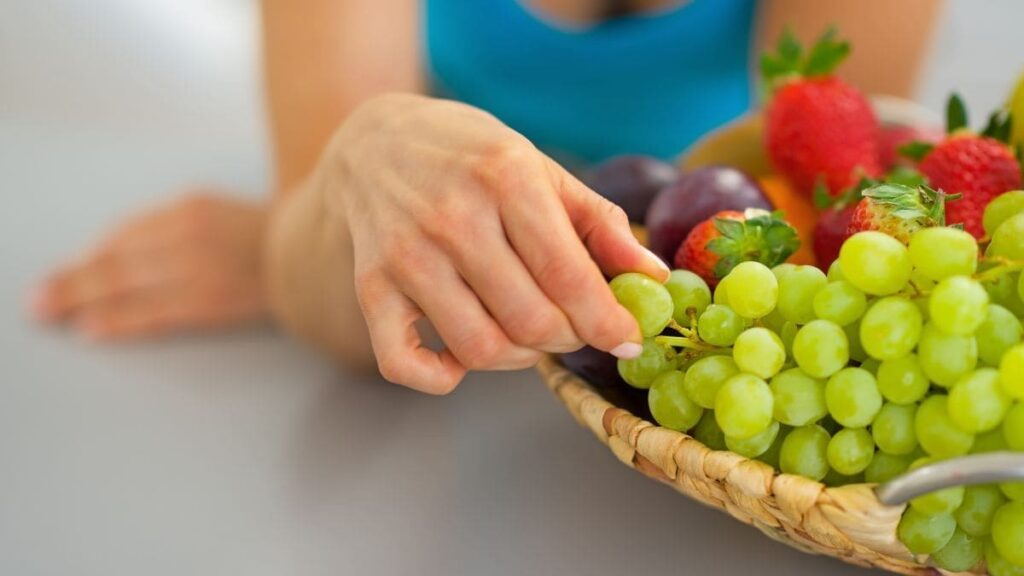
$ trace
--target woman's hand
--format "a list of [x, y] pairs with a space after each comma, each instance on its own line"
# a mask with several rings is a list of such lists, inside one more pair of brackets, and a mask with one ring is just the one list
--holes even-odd
[[[635, 320], [615, 300], [604, 277], [635, 270], [666, 281], [669, 270], [635, 241], [623, 211], [594, 193], [523, 138], [491, 116], [467, 105], [415, 96], [391, 95], [373, 99], [355, 112], [334, 137], [312, 181], [325, 206], [328, 237], [350, 236], [356, 296], [365, 318], [380, 372], [386, 379], [428, 392], [443, 393], [452, 390], [469, 370], [519, 369], [536, 364], [542, 352], [567, 352], [588, 344], [624, 358], [639, 355], [642, 338]], [[431, 322], [447, 347], [438, 353], [423, 346], [415, 324], [423, 315]]]
[[267, 210], [261, 205], [198, 191], [165, 206], [127, 221], [84, 257], [60, 267], [39, 288], [33, 305], [40, 320], [55, 323], [66, 323], [87, 337], [103, 340], [125, 339], [159, 335], [181, 330], [220, 328], [263, 317], [266, 309], [262, 277], [262, 244]]

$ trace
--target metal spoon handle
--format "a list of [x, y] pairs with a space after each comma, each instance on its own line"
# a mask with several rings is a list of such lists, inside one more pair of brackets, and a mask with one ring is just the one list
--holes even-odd
[[1019, 480], [1024, 482], [1024, 453], [1014, 452], [996, 452], [961, 457], [930, 464], [906, 473], [876, 488], [876, 495], [884, 505], [901, 505], [918, 496], [948, 487]]

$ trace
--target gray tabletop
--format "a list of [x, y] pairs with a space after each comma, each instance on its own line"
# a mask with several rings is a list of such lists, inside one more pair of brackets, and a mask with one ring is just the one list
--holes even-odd
[[[432, 398], [342, 371], [267, 327], [232, 334], [114, 347], [90, 345], [72, 336], [34, 326], [22, 310], [31, 280], [121, 216], [194, 181], [221, 182], [256, 193], [266, 181], [253, 34], [254, 6], [243, 1], [0, 0], [0, 184], [6, 204], [0, 216], [0, 575], [342, 574], [865, 574], [863, 570], [795, 552], [622, 466], [586, 431], [578, 427], [532, 372], [473, 376], [451, 397]], [[928, 86], [944, 85], [933, 73]]]

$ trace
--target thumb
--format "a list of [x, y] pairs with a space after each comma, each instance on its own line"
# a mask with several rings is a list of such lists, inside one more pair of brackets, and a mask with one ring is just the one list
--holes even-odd
[[621, 208], [599, 195], [561, 167], [551, 161], [561, 199], [574, 228], [593, 259], [605, 274], [610, 277], [626, 272], [639, 272], [663, 282], [668, 280], [671, 270], [661, 259], [639, 243], [632, 233], [627, 216]]

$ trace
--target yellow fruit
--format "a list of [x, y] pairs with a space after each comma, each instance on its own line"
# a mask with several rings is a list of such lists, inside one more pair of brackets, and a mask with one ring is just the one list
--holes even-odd
[[1012, 142], [1017, 145], [1024, 145], [1024, 72], [1022, 72], [1009, 102], [1008, 105], [1009, 110], [1014, 120], [1012, 130]]

